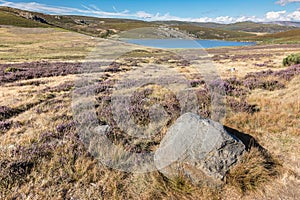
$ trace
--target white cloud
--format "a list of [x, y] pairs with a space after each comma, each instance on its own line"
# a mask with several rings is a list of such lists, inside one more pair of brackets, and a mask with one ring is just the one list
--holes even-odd
[[136, 14], [137, 17], [140, 18], [145, 18], [143, 19], [148, 18], [153, 18], [153, 15], [149, 13], [142, 11], [138, 11]]
[[221, 16], [216, 18], [216, 22], [225, 23], [230, 23], [235, 22], [235, 19], [233, 17], [225, 16]]
[[296, 21], [300, 21], [300, 11], [298, 10], [299, 11], [295, 11], [287, 15], [287, 19], [288, 18], [291, 20]]
[[251, 21], [260, 22], [264, 22], [265, 20], [266, 19], [255, 17], [257, 16], [242, 16], [235, 19], [236, 22]]
[[289, 3], [291, 3], [300, 2], [300, 0], [278, 0], [276, 3], [281, 5], [284, 6]]
[[69, 7], [60, 7], [47, 5], [34, 2], [11, 2], [3, 0], [0, 0], [0, 6], [7, 6], [22, 9], [31, 11], [44, 12], [52, 14], [67, 14], [65, 15], [72, 14], [81, 14], [97, 16], [102, 17], [122, 17], [131, 16], [126, 14], [127, 12], [126, 10], [121, 12], [109, 12], [101, 11], [100, 9], [93, 5], [89, 7], [87, 6], [81, 6], [85, 9], [81, 9]]
[[283, 11], [279, 11], [275, 12], [276, 11], [267, 12], [265, 16], [267, 20], [283, 20], [285, 17], [286, 12], [284, 9]]
[[70, 12], [76, 12], [76, 9], [72, 8], [62, 7], [46, 6], [48, 5], [40, 4], [35, 2], [21, 3], [23, 2], [18, 3], [10, 2], [2, 0], [0, 2], [1, 2], [0, 6], [6, 6], [13, 7], [21, 9], [34, 11], [45, 12], [53, 13]]
[[288, 13], [284, 10], [285, 11], [280, 11], [274, 12], [274, 11], [266, 13], [266, 17], [265, 15], [266, 21], [300, 21], [300, 12], [299, 10], [289, 13]]
[[[285, 10], [281, 11], [275, 11], [267, 12], [263, 18], [260, 18], [256, 16], [240, 16], [236, 17], [226, 16], [220, 16], [213, 18], [209, 17], [193, 18], [186, 18], [174, 16], [169, 13], [162, 14], [158, 13], [150, 13], [143, 11], [134, 12], [134, 13], [127, 10], [122, 11], [118, 11], [115, 7], [113, 8], [114, 12], [109, 12], [103, 11], [97, 7], [93, 5], [87, 6], [82, 5], [82, 9], [69, 7], [64, 7], [54, 6], [32, 2], [11, 2], [4, 0], [0, 0], [0, 6], [7, 6], [27, 10], [47, 13], [61, 15], [83, 15], [99, 17], [118, 18], [126, 18], [143, 19], [148, 21], [152, 21], [161, 20], [161, 21], [168, 20], [182, 21], [195, 22], [206, 22], [229, 23], [248, 21], [262, 22], [267, 21], [288, 21], [292, 20], [296, 21], [300, 21], [300, 10], [289, 13], [288, 14]], [[296, 0], [285, 0], [289, 2], [294, 1], [298, 1]], [[284, 0], [279, 0], [283, 2]]]

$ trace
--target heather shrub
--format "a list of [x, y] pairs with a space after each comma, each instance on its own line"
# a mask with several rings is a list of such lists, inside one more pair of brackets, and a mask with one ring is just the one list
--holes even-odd
[[298, 64], [300, 64], [300, 53], [296, 54], [292, 54], [283, 59], [283, 64], [284, 66], [288, 66]]
[[216, 91], [218, 91], [227, 95], [228, 96], [233, 96], [238, 97], [246, 95], [248, 92], [248, 91], [241, 87], [242, 83], [242, 82], [235, 78], [230, 78], [225, 80], [219, 79], [214, 80], [210, 85], [211, 87], [216, 89]]
[[[60, 76], [64, 76], [70, 74], [78, 74], [82, 64], [80, 63], [67, 63], [59, 62], [55, 63], [37, 62], [34, 62], [30, 63], [24, 63], [10, 64], [9, 66], [6, 64], [0, 64], [0, 84], [18, 81], [19, 80], [26, 80], [36, 78], [47, 77]], [[94, 63], [90, 63], [90, 68], [95, 65], [99, 65], [100, 64]]]
[[259, 89], [263, 89], [271, 91], [273, 91], [277, 89], [281, 89], [285, 87], [285, 85], [279, 81], [277, 80], [267, 80], [263, 78], [251, 78], [244, 80], [244, 86], [250, 89], [251, 90], [259, 88]]
[[299, 65], [294, 65], [282, 70], [276, 71], [269, 70], [257, 72], [255, 72], [247, 74], [243, 80], [243, 86], [251, 90], [256, 89], [258, 88], [272, 91], [277, 89], [281, 89], [285, 87], [286, 80], [287, 81], [289, 81], [296, 76], [300, 74], [300, 65], [298, 64]]
[[24, 181], [25, 177], [30, 173], [34, 165], [32, 162], [25, 160], [18, 160], [13, 161], [4, 160], [0, 161], [0, 191], [3, 189], [9, 189], [11, 188], [13, 184], [19, 183]]
[[26, 179], [31, 172], [34, 167], [38, 165], [43, 158], [49, 157], [56, 147], [56, 144], [52, 143], [33, 143], [26, 146], [21, 146], [17, 145], [11, 152], [7, 159], [0, 160], [0, 192], [4, 189], [9, 189], [13, 187], [18, 184], [22, 184]]
[[202, 80], [200, 80], [194, 79], [196, 80], [191, 80], [190, 83], [191, 87], [197, 87], [203, 84], [204, 84], [206, 83]]
[[16, 112], [15, 109], [5, 106], [0, 106], [0, 120], [4, 120], [9, 118], [13, 116], [15, 113]]
[[11, 128], [12, 122], [10, 121], [0, 121], [0, 133], [3, 132], [7, 131]]
[[196, 93], [197, 98], [199, 107], [199, 113], [202, 117], [209, 118], [211, 115], [211, 95], [207, 86], [205, 84], [205, 88], [200, 90], [197, 90]]
[[259, 109], [256, 105], [252, 105], [250, 104], [244, 99], [227, 98], [227, 103], [230, 108], [235, 112], [245, 112], [251, 114], [252, 114], [259, 111]]
[[73, 121], [70, 122], [61, 124], [60, 124], [56, 127], [56, 131], [59, 133], [63, 133], [73, 130], [75, 130], [75, 125], [77, 124]]
[[180, 112], [180, 108], [179, 103], [175, 95], [171, 93], [171, 91], [155, 86], [150, 86], [143, 88], [139, 90], [134, 92], [134, 93], [131, 97], [131, 106], [129, 110], [133, 117], [136, 123], [142, 125], [148, 125], [150, 122], [150, 110], [152, 106], [159, 103], [166, 112], [172, 119], [173, 120], [177, 118], [179, 116]]
[[300, 65], [296, 65], [292, 66], [286, 69], [279, 71], [274, 72], [274, 76], [277, 77], [278, 77], [286, 81], [289, 81], [297, 75], [299, 75], [300, 73]]

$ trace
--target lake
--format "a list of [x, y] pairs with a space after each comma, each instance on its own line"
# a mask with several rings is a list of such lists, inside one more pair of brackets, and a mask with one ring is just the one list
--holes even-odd
[[214, 40], [197, 40], [177, 39], [126, 39], [125, 41], [129, 43], [146, 46], [150, 47], [163, 48], [212, 48], [221, 47], [242, 46], [247, 46], [254, 45], [257, 43], [253, 42], [238, 42], [234, 41]]

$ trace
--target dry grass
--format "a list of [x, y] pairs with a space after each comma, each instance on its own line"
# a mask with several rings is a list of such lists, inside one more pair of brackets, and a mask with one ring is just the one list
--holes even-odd
[[266, 182], [278, 174], [278, 170], [276, 168], [278, 164], [269, 156], [264, 154], [257, 148], [253, 148], [245, 154], [241, 162], [237, 165], [232, 168], [227, 178], [227, 183], [233, 186], [243, 193], [255, 190], [260, 187]]
[[[284, 45], [263, 45], [265, 46], [250, 47], [236, 48], [216, 49], [209, 49], [208, 52], [211, 56], [218, 71], [221, 77], [225, 78], [234, 77], [243, 77], [249, 73], [254, 72], [271, 69], [274, 70], [281, 70], [283, 66], [282, 65], [283, 58], [293, 53], [300, 52], [300, 45], [282, 46]], [[235, 70], [231, 71], [232, 68], [235, 68]]]
[[[11, 128], [0, 133], [0, 199], [297, 199], [300, 195], [298, 191], [300, 184], [300, 163], [298, 159], [300, 155], [299, 135], [300, 129], [300, 107], [299, 90], [300, 86], [299, 75], [287, 84], [285, 88], [273, 91], [255, 90], [246, 98], [250, 103], [259, 105], [260, 111], [253, 114], [229, 111], [224, 121], [225, 125], [251, 135], [268, 151], [263, 153], [254, 148], [245, 154], [244, 158], [228, 175], [226, 184], [216, 187], [203, 184], [194, 185], [182, 176], [177, 177], [172, 180], [168, 179], [158, 172], [143, 174], [126, 173], [111, 169], [94, 159], [87, 151], [75, 130], [72, 115], [72, 95], [71, 90], [58, 90], [58, 86], [77, 80], [75, 75], [42, 78], [9, 83], [0, 86], [0, 105], [15, 108], [27, 108], [8, 119], [12, 124]], [[235, 60], [222, 60], [216, 61], [219, 70], [222, 77], [242, 76], [249, 72], [268, 69], [269, 67], [258, 67], [253, 65], [259, 61], [248, 57], [242, 66], [242, 58]], [[26, 55], [21, 56], [25, 48], [29, 48], [32, 56], [27, 58], [35, 60], [41, 59], [45, 53], [57, 52], [59, 55], [61, 46], [55, 48], [55, 42], [51, 44], [53, 49], [41, 52], [41, 57], [35, 55], [35, 44], [26, 44], [20, 45], [20, 41], [28, 41], [19, 35], [15, 45], [11, 37], [17, 34], [2, 28], [1, 37], [6, 38], [5, 45], [12, 49], [21, 48], [20, 53], [11, 59], [4, 59], [3, 62], [16, 61], [21, 62]], [[281, 59], [289, 52], [293, 52], [291, 47], [266, 48], [261, 51], [271, 54], [272, 64], [276, 70], [281, 67]], [[257, 54], [257, 50], [241, 50], [232, 48], [224, 51], [232, 55], [250, 55]], [[195, 71], [173, 64], [172, 66], [185, 74], [189, 79], [194, 79]], [[105, 73], [113, 80], [126, 71]], [[53, 31], [54, 35], [59, 34], [56, 44], [64, 38], [66, 33]], [[163, 97], [162, 90], [155, 90], [151, 97]], [[270, 58], [263, 54], [256, 58], [263, 62]], [[232, 66], [237, 68], [236, 75], [227, 71]], [[70, 39], [64, 43], [78, 43], [77, 39]], [[135, 52], [139, 58], [143, 58], [144, 52]], [[85, 40], [87, 49], [91, 48], [89, 40]], [[63, 50], [69, 55], [73, 54], [67, 48]], [[81, 36], [77, 36], [81, 45]], [[39, 45], [45, 45], [45, 39]], [[81, 49], [79, 55], [83, 55]], [[13, 56], [13, 52], [8, 55]], [[223, 53], [214, 53], [219, 55]]]
[[[226, 119], [226, 125], [237, 129], [243, 132], [248, 133], [255, 137], [263, 147], [267, 149], [270, 154], [279, 162], [282, 167], [278, 170], [279, 174], [272, 178], [270, 182], [264, 182], [269, 176], [270, 171], [266, 171], [265, 165], [256, 165], [252, 163], [247, 164], [235, 172], [234, 178], [247, 178], [242, 181], [235, 180], [233, 183], [247, 188], [251, 190], [253, 186], [247, 177], [242, 177], [250, 173], [254, 173], [254, 177], [258, 176], [264, 183], [253, 192], [249, 194], [244, 195], [243, 198], [248, 199], [270, 199], [274, 198], [291, 199], [297, 199], [300, 195], [297, 189], [300, 185], [299, 173], [300, 171], [300, 164], [298, 158], [300, 154], [299, 148], [300, 130], [300, 120], [299, 116], [300, 110], [299, 87], [300, 89], [299, 75], [291, 81], [285, 89], [273, 91], [256, 90], [249, 98], [249, 102], [256, 103], [260, 108], [260, 112], [252, 114], [241, 113], [229, 114]], [[256, 157], [257, 152], [251, 153], [246, 156], [248, 157], [255, 156], [251, 162], [261, 161], [262, 157], [258, 155]], [[248, 182], [243, 182], [248, 180]], [[255, 166], [254, 168], [250, 167]]]
[[100, 39], [94, 38], [76, 33], [64, 31], [59, 29], [45, 28], [26, 28], [14, 27], [10, 28], [6, 27], [0, 27], [0, 63], [17, 62], [22, 62], [39, 61], [43, 60], [52, 61], [64, 60], [68, 61], [77, 60], [83, 60], [91, 49], [96, 46]]

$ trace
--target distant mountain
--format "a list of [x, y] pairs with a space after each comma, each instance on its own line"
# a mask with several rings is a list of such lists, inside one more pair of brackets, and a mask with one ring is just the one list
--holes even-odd
[[211, 28], [199, 26], [197, 26], [189, 24], [183, 24], [181, 25], [171, 25], [170, 27], [183, 31], [184, 31], [200, 39], [219, 39], [223, 40], [226, 39], [226, 40], [235, 38], [246, 37], [255, 36], [255, 34], [252, 34], [240, 31], [235, 31], [227, 30], [216, 28]]
[[[10, 25], [28, 27], [36, 26], [43, 27], [57, 27], [89, 35], [101, 37], [105, 37], [116, 33], [120, 31], [128, 30], [142, 27], [153, 26], [153, 24], [148, 22], [138, 20], [124, 19], [98, 18], [94, 17], [78, 16], [73, 16], [51, 15], [40, 13], [22, 10], [8, 7], [0, 7], [0, 15], [5, 17], [0, 17], [0, 25]], [[24, 24], [19, 22], [24, 21]]]
[[209, 28], [221, 28], [225, 25], [223, 24], [212, 22], [193, 22], [177, 21], [154, 21], [154, 23], [163, 24], [169, 25], [170, 26], [187, 25], [197, 26]]
[[265, 24], [252, 22], [248, 21], [249, 22], [240, 22], [232, 24], [224, 25], [223, 29], [225, 30], [229, 30], [242, 31], [249, 32], [268, 33], [273, 33], [282, 32], [290, 30], [295, 29], [295, 27], [289, 26], [280, 25], [276, 24]]
[[197, 26], [209, 28], [214, 28], [231, 31], [255, 32], [258, 33], [272, 33], [283, 32], [289, 30], [295, 29], [295, 27], [293, 26], [289, 26], [288, 23], [284, 24], [275, 24], [277, 23], [272, 24], [268, 24], [252, 22], [250, 21], [233, 23], [231, 24], [222, 24], [210, 22], [206, 23], [193, 22], [189, 22], [169, 21], [157, 21], [157, 23], [162, 23], [164, 24], [176, 26], [187, 25]]
[[275, 24], [284, 26], [288, 26], [300, 28], [300, 22], [288, 21], [276, 21], [272, 22], [265, 23], [267, 24]]
[[28, 11], [7, 7], [0, 7], [0, 25], [8, 25], [26, 27], [57, 27], [68, 30], [77, 32], [88, 35], [99, 37], [106, 37], [120, 33], [120, 32], [139, 28], [152, 27], [167, 26], [185, 33], [187, 33], [194, 37], [202, 39], [222, 39], [220, 40], [229, 39], [236, 40], [240, 38], [248, 38], [256, 35], [251, 32], [270, 33], [277, 33], [295, 29], [295, 27], [291, 26], [286, 22], [285, 25], [271, 24], [266, 24], [251, 22], [242, 22], [231, 24], [222, 24], [209, 22], [209, 23], [188, 22], [176, 21], [161, 21], [149, 22], [140, 20], [124, 19], [102, 18], [82, 16], [56, 15], [51, 15], [35, 12]]
[[[50, 15], [7, 7], [0, 7], [0, 12], [4, 18], [0, 19], [0, 24], [13, 25], [28, 27], [36, 26], [45, 27], [57, 27], [89, 35], [100, 37], [105, 37], [116, 34], [123, 31], [147, 27], [158, 27], [163, 25], [167, 25], [172, 28], [188, 33], [195, 37], [203, 39], [225, 39], [251, 36], [251, 34], [235, 31], [230, 31], [218, 29], [219, 24], [213, 23], [206, 23], [201, 26], [197, 23], [175, 22], [166, 22], [149, 22], [138, 20], [124, 19], [101, 18], [81, 16], [72, 16]], [[20, 21], [26, 21], [27, 23], [20, 24]], [[179, 26], [175, 24], [183, 24]], [[210, 27], [216, 27], [214, 28], [208, 28]]]

